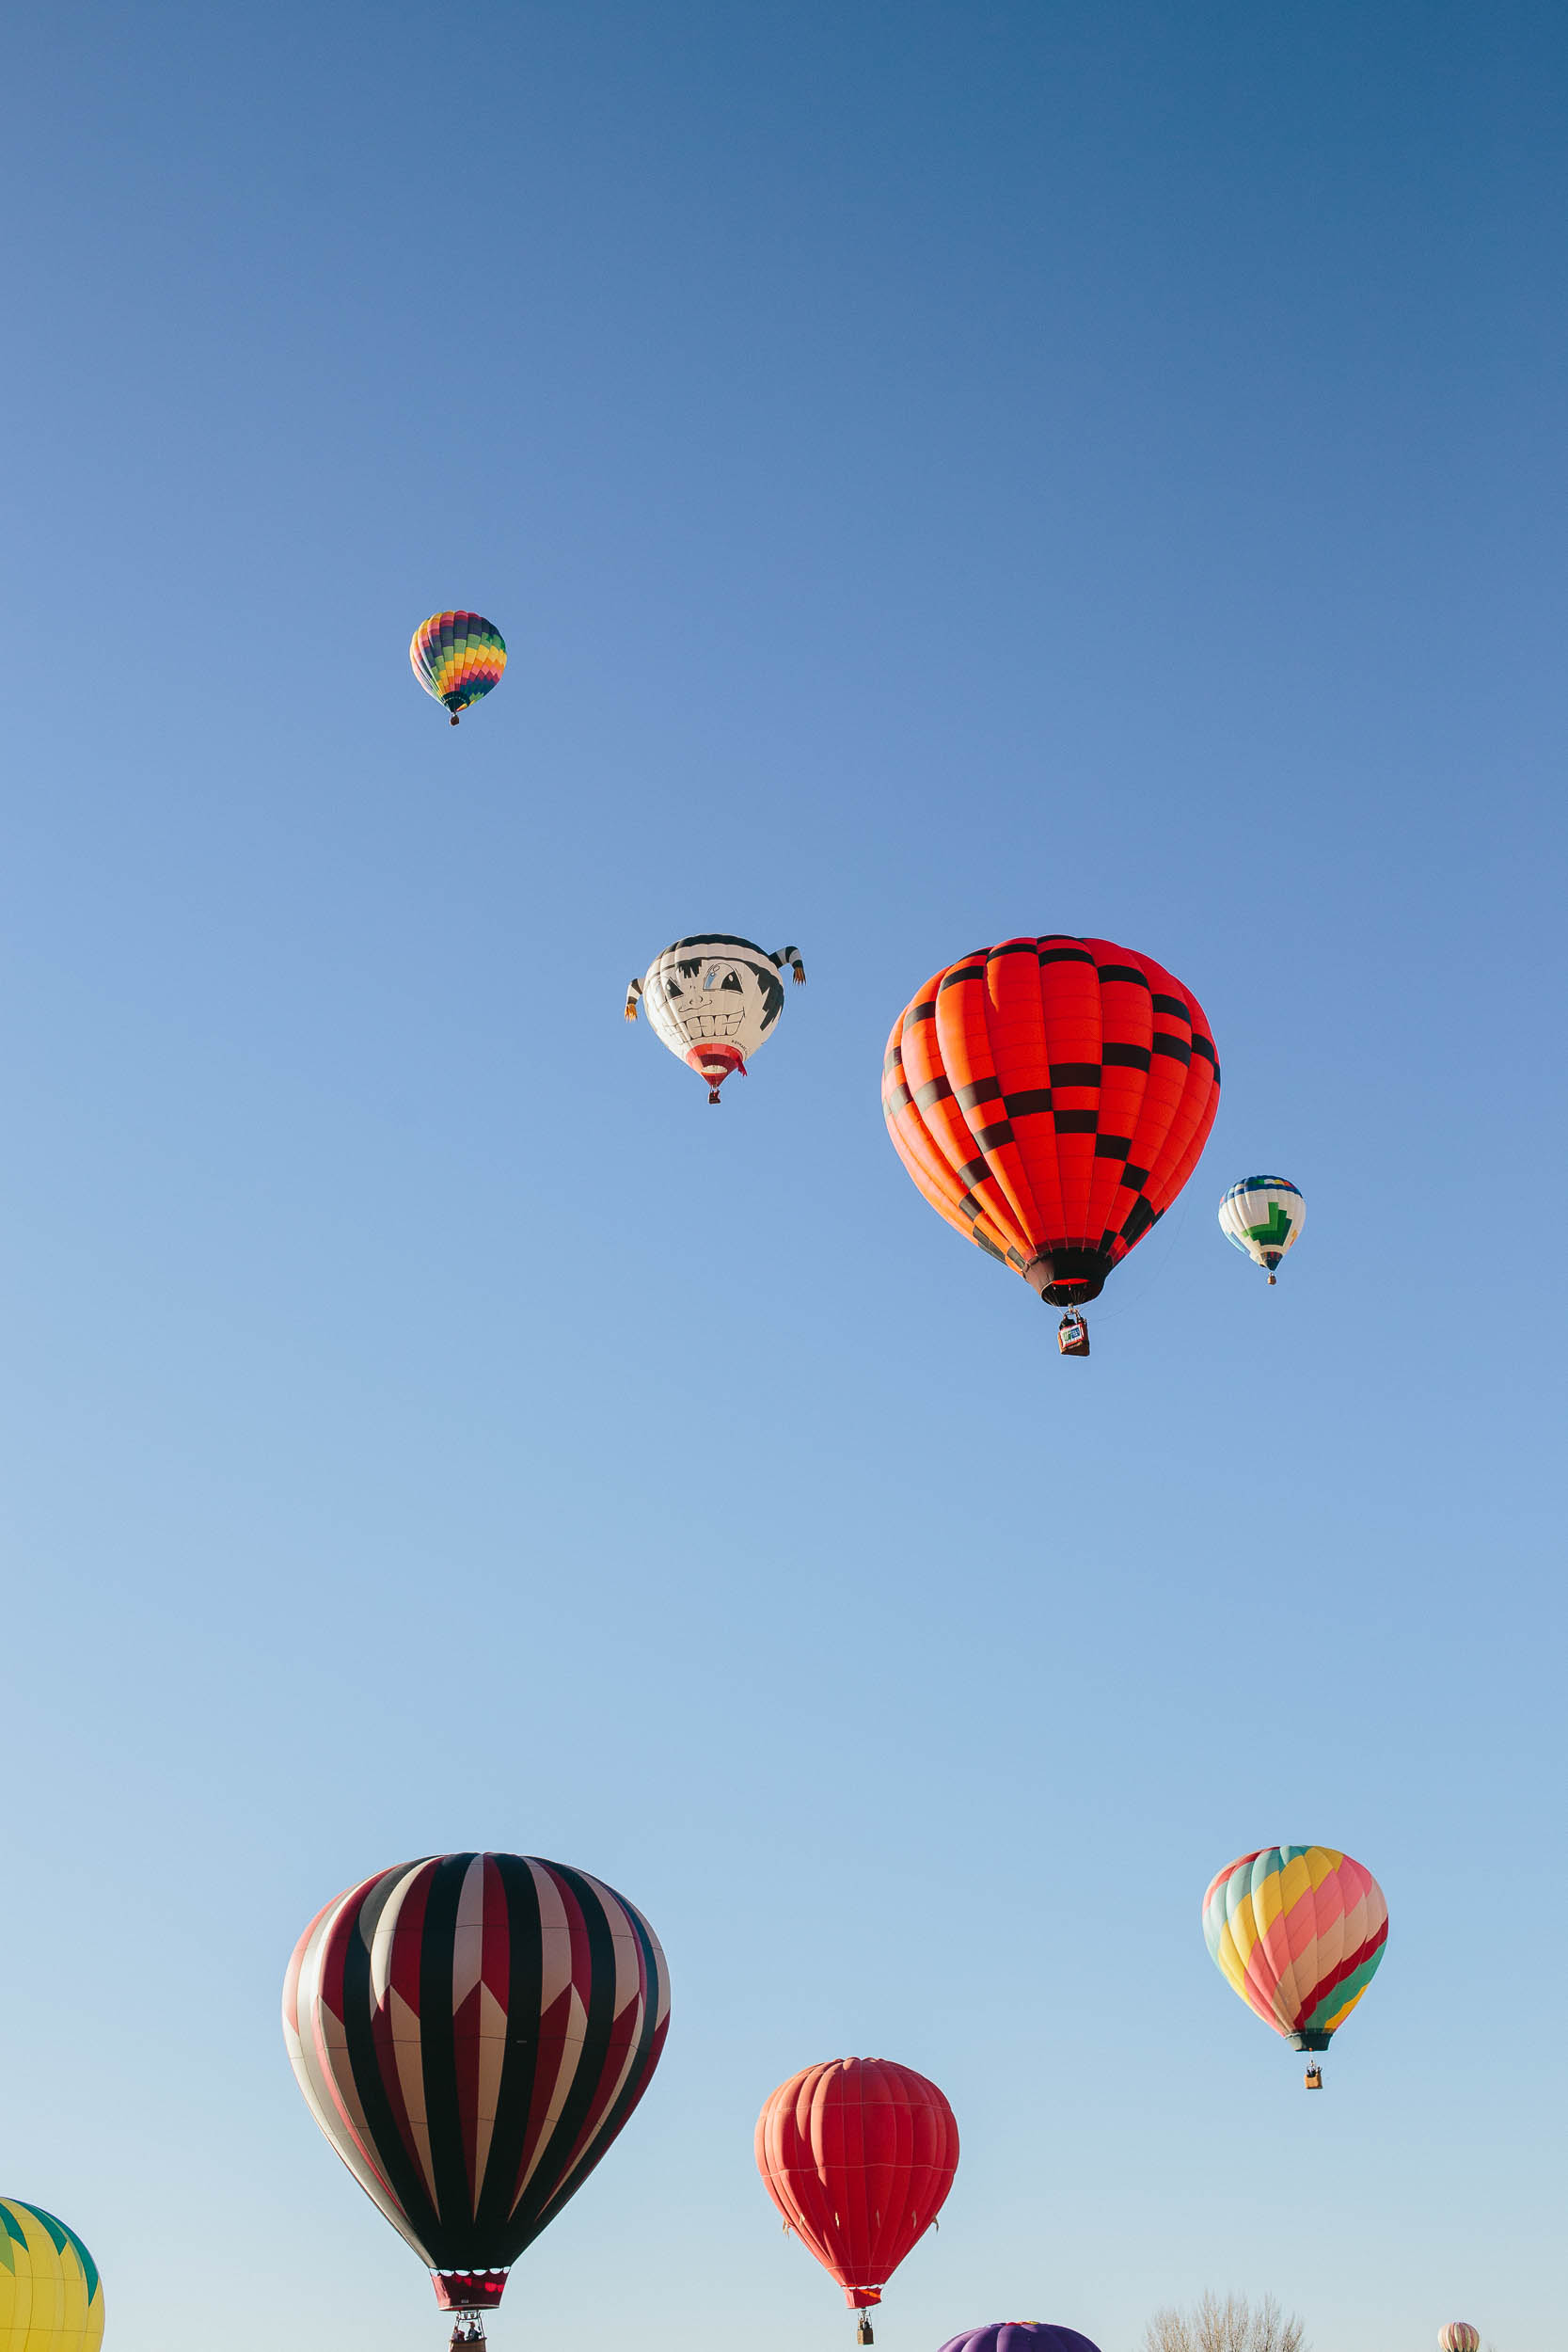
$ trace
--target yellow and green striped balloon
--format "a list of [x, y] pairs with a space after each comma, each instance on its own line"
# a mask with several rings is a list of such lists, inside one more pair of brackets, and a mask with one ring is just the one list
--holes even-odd
[[461, 712], [491, 691], [503, 675], [508, 658], [504, 640], [492, 622], [470, 612], [450, 610], [433, 614], [415, 630], [408, 649], [414, 674], [426, 691], [446, 707], [455, 727]]
[[101, 2277], [89, 2251], [76, 2233], [43, 2209], [15, 2199], [0, 2199], [0, 2352], [96, 2352], [103, 2335], [104, 2307]]

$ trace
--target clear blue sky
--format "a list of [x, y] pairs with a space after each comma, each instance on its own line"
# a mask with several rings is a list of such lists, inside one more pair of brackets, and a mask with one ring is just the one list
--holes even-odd
[[[853, 2050], [900, 2058], [947, 2089], [966, 2149], [942, 2227], [896, 2278], [878, 2345], [914, 2352], [994, 2316], [1053, 2316], [1130, 2352], [1152, 2306], [1213, 2286], [1278, 2293], [1324, 2352], [1420, 2352], [1457, 2315], [1513, 2352], [1561, 2344], [1561, 1815], [1560, 1269], [1568, 24], [1558, 6], [1332, 0], [1309, 8], [966, 0], [205, 8], [153, 4], [18, 15], [5, 76], [8, 806], [4, 887], [7, 1915], [2, 2186], [66, 2215], [103, 2263], [114, 2352], [415, 2352], [443, 2341], [425, 2278], [316, 2135], [283, 2058], [277, 2001], [290, 1946], [318, 1904], [367, 1871], [430, 1850], [491, 1843], [580, 1863], [643, 1907], [669, 1951], [674, 2026], [655, 2089], [605, 2168], [515, 2276], [496, 2344], [847, 2352], [837, 2293], [780, 2231], [752, 2169], [754, 2110], [797, 2065]], [[1166, 961], [1210, 1011], [1226, 1075], [1219, 1124], [1187, 1197], [1107, 1293], [1088, 1368], [1057, 1362], [1051, 1315], [934, 1217], [886, 1144], [877, 1089], [886, 1027], [928, 972], [981, 942], [1029, 930], [1101, 932]], [[1391, 1901], [1387, 1963], [1331, 2057], [1323, 2099], [1212, 1969], [1197, 1921], [1210, 1873], [1259, 1843], [1313, 1839], [1364, 1858]], [[811, 983], [721, 1113], [619, 1004], [626, 978], [675, 935], [709, 926], [802, 946]], [[409, 629], [445, 602], [491, 613], [512, 646], [505, 686], [453, 736], [407, 674]], [[1259, 1166], [1303, 1184], [1310, 1230], [1273, 1294], [1218, 1235], [1218, 1193]]]

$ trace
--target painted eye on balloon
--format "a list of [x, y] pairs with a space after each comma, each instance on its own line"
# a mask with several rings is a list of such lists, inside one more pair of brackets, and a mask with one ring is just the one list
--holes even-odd
[[667, 997], [673, 999], [678, 999], [683, 995], [683, 992], [676, 981], [673, 979], [666, 979], [665, 986]]
[[722, 990], [743, 993], [743, 985], [736, 971], [731, 970], [726, 976], [722, 983]]

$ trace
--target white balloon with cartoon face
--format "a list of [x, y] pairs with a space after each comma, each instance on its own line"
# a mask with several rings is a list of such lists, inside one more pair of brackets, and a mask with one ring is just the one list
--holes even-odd
[[634, 980], [627, 993], [626, 1012], [633, 1019], [640, 999], [662, 1042], [709, 1083], [714, 1103], [722, 1081], [737, 1069], [744, 1074], [747, 1058], [771, 1035], [783, 1007], [782, 968], [787, 963], [796, 981], [805, 978], [800, 953], [793, 946], [772, 954], [736, 935], [708, 934], [678, 940], [652, 963], [641, 983]]

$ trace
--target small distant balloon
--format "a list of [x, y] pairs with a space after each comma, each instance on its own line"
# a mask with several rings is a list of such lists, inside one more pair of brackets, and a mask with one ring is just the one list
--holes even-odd
[[739, 935], [702, 934], [677, 941], [654, 961], [643, 977], [629, 982], [625, 1004], [626, 1019], [635, 1021], [641, 1003], [657, 1036], [709, 1086], [709, 1104], [720, 1104], [720, 1088], [735, 1072], [746, 1076], [748, 1059], [772, 1036], [785, 999], [780, 975], [787, 965], [797, 985], [806, 979], [800, 954], [794, 945], [770, 953]]
[[488, 694], [500, 680], [508, 661], [505, 642], [493, 623], [475, 612], [449, 610], [432, 615], [414, 631], [409, 649], [411, 666], [423, 690], [446, 708], [453, 727], [459, 723], [460, 713]]
[[1440, 2331], [1437, 2340], [1440, 2352], [1480, 2352], [1481, 2339], [1479, 2331], [1470, 2324], [1457, 2321], [1447, 2324]]
[[13, 2198], [0, 2199], [0, 2344], [8, 2352], [97, 2352], [105, 2328], [102, 2281], [91, 2254], [76, 2233], [45, 2210]]
[[1218, 1220], [1227, 1239], [1267, 1274], [1269, 1284], [1275, 1284], [1278, 1264], [1299, 1237], [1305, 1224], [1305, 1202], [1299, 1187], [1281, 1176], [1258, 1174], [1230, 1185], [1219, 1206]]

